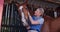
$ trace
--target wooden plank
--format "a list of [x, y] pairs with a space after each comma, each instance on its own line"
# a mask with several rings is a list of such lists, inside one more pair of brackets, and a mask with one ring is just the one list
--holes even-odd
[[58, 0], [44, 0], [47, 1], [55, 3], [60, 4], [60, 1]]

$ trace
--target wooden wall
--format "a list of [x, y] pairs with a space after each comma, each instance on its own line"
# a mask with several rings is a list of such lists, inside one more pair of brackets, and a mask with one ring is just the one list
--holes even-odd
[[[3, 6], [4, 0], [0, 0], [0, 29], [1, 29], [1, 25], [2, 17]], [[0, 30], [0, 31], [1, 31], [1, 30]]]

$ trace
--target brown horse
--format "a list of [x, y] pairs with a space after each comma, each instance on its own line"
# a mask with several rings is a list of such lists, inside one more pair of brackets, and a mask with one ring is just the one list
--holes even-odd
[[45, 22], [43, 26], [42, 32], [46, 31], [47, 32], [60, 32], [60, 17], [55, 19], [50, 17], [50, 16], [45, 15], [44, 18], [45, 18]]
[[52, 20], [51, 27], [51, 32], [60, 32], [60, 17], [58, 18], [53, 21]]

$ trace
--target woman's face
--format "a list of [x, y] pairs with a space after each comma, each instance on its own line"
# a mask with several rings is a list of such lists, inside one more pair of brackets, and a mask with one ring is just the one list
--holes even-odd
[[37, 9], [34, 14], [36, 16], [41, 16], [42, 14], [40, 10], [38, 9]]

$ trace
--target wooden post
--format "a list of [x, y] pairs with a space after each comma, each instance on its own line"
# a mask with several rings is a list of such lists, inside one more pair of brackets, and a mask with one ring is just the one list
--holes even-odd
[[0, 32], [1, 32], [1, 26], [2, 18], [3, 6], [4, 0], [0, 0]]

